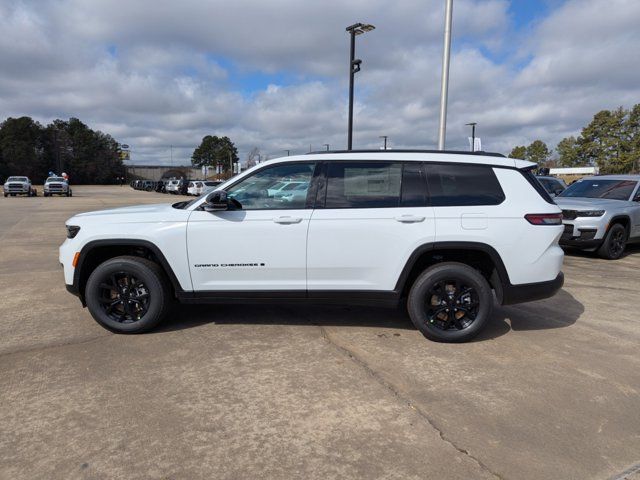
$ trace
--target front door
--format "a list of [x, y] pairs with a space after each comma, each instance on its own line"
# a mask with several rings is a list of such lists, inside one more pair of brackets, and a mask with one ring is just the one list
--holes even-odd
[[[238, 202], [239, 209], [218, 212], [194, 211], [189, 218], [187, 237], [187, 244], [192, 281], [195, 291], [239, 291], [298, 291], [304, 295], [306, 288], [306, 258], [307, 232], [312, 211], [306, 202], [306, 191], [300, 192], [299, 188], [309, 189], [315, 166], [314, 162], [288, 162], [260, 169], [227, 189], [228, 197]], [[282, 183], [295, 183], [298, 195], [282, 195], [272, 188], [275, 184], [282, 188]]]

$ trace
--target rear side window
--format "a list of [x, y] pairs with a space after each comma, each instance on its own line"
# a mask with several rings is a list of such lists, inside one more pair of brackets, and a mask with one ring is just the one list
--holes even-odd
[[519, 170], [520, 172], [530, 184], [546, 202], [552, 204], [556, 204], [552, 198], [547, 191], [538, 180], [538, 178], [533, 174], [532, 169], [536, 166], [523, 170]]
[[401, 193], [402, 163], [396, 162], [329, 162], [327, 173], [327, 190], [325, 208], [381, 208], [398, 207], [400, 203]]
[[505, 195], [495, 174], [490, 166], [480, 165], [452, 164], [439, 164], [427, 163], [426, 167], [428, 186], [432, 206], [464, 206], [497, 205], [505, 201]]

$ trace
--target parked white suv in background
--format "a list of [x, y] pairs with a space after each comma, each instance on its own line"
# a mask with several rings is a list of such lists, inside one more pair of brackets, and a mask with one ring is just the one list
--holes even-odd
[[[364, 304], [396, 306], [405, 301], [413, 323], [429, 339], [452, 342], [465, 341], [477, 335], [490, 318], [495, 298], [503, 305], [550, 297], [561, 288], [563, 252], [557, 242], [563, 231], [561, 212], [531, 173], [536, 164], [495, 154], [421, 151], [358, 151], [321, 153], [287, 157], [264, 162], [225, 183], [205, 197], [169, 205], [146, 205], [76, 215], [67, 221], [68, 238], [59, 249], [68, 291], [78, 295], [96, 320], [107, 329], [122, 333], [143, 332], [160, 323], [172, 298], [184, 303], [302, 302]], [[270, 187], [281, 182], [305, 183], [307, 194], [287, 200], [269, 193]]]

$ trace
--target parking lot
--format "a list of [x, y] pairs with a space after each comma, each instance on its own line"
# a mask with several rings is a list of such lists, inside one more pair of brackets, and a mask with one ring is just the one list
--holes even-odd
[[360, 307], [314, 306], [192, 306], [176, 308], [169, 321], [153, 333], [134, 336], [116, 336], [98, 326], [79, 302], [65, 290], [57, 249], [65, 237], [64, 220], [78, 212], [142, 203], [170, 202], [185, 199], [123, 187], [74, 186], [74, 197], [1, 198], [0, 213], [0, 479], [231, 478], [578, 479], [640, 478], [640, 321], [638, 317], [640, 248], [629, 249], [623, 259], [609, 262], [583, 253], [565, 257], [565, 287], [552, 299], [496, 309], [492, 323], [473, 343], [455, 345], [429, 342], [415, 329], [404, 312]]

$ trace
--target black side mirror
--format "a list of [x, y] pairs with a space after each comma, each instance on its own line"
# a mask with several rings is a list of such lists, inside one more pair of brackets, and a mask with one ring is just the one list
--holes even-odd
[[221, 190], [213, 193], [211, 195], [203, 206], [203, 209], [208, 212], [225, 211], [229, 209], [229, 201], [226, 190]]

